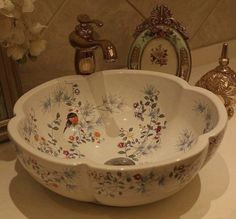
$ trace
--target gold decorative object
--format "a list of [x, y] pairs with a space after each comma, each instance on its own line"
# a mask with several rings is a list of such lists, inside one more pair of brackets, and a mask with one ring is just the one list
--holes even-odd
[[107, 40], [99, 40], [95, 39], [96, 32], [93, 29], [92, 24], [94, 24], [98, 27], [102, 27], [103, 23], [98, 20], [93, 20], [87, 15], [84, 14], [77, 17], [77, 21], [80, 22], [76, 26], [74, 31], [70, 34], [69, 39], [71, 45], [76, 49], [74, 62], [75, 64], [75, 69], [77, 74], [87, 75], [93, 73], [95, 70], [95, 56], [94, 52], [99, 46], [102, 50], [105, 62], [114, 62], [117, 58], [117, 54], [115, 46], [111, 42]]
[[196, 84], [196, 86], [202, 87], [211, 91], [220, 97], [220, 98], [223, 102], [227, 110], [228, 116], [230, 118], [233, 116], [234, 112], [234, 108], [233, 108], [236, 102], [236, 73], [228, 66], [229, 62], [229, 59], [227, 55], [228, 48], [228, 44], [224, 42], [222, 49], [221, 57], [219, 59], [219, 66], [218, 66], [214, 69], [206, 73]]
[[168, 35], [166, 36], [172, 35], [172, 31], [170, 30], [166, 32], [164, 32], [160, 29], [158, 28], [162, 25], [168, 26], [168, 27], [172, 28], [180, 33], [186, 41], [188, 38], [185, 27], [180, 24], [182, 23], [178, 22], [175, 18], [173, 18], [171, 10], [170, 10], [167, 6], [163, 5], [158, 6], [154, 7], [149, 18], [145, 19], [141, 24], [137, 26], [135, 31], [134, 36], [135, 38], [139, 36], [140, 32], [141, 33], [148, 28], [150, 29], [153, 34], [156, 34], [160, 32], [161, 30], [161, 34], [164, 36]]

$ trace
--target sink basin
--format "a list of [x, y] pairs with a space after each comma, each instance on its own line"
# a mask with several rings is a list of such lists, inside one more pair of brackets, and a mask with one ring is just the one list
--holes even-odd
[[223, 137], [227, 121], [227, 116], [224, 106], [218, 97], [206, 90], [188, 85], [185, 81], [175, 76], [156, 72], [131, 70], [107, 70], [85, 77], [76, 75], [59, 78], [40, 85], [22, 96], [17, 102], [14, 109], [15, 117], [10, 120], [8, 127], [9, 135], [16, 146], [17, 156], [20, 162], [33, 178], [51, 190], [60, 194], [77, 200], [115, 206], [132, 206], [150, 203], [172, 195], [188, 184], [208, 160], [212, 157]]

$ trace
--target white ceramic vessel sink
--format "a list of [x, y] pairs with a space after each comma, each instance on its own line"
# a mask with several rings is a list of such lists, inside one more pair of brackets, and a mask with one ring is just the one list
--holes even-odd
[[145, 204], [164, 198], [175, 193], [188, 183], [198, 172], [215, 151], [221, 141], [227, 121], [227, 116], [224, 106], [216, 96], [203, 89], [189, 86], [185, 81], [174, 76], [155, 72], [131, 70], [111, 70], [98, 72], [88, 77], [74, 76], [64, 77], [50, 81], [33, 89], [21, 97], [17, 102], [14, 109], [16, 115], [10, 122], [8, 127], [9, 133], [16, 146], [19, 160], [28, 172], [39, 182], [50, 189], [65, 196], [79, 200], [117, 206], [129, 206]]

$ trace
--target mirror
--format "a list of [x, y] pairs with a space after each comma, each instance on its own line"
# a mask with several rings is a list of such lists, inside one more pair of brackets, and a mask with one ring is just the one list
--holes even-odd
[[170, 10], [166, 6], [160, 5], [162, 6], [156, 6], [151, 13], [150, 17], [144, 20], [141, 24], [137, 26], [134, 36], [135, 38], [132, 44], [129, 52], [128, 63], [128, 69], [139, 69], [157, 71], [170, 74], [173, 74], [184, 79], [184, 80], [188, 81], [190, 76], [191, 70], [191, 55], [189, 47], [187, 41], [188, 38], [185, 32], [185, 28], [180, 25], [180, 23], [173, 18]]

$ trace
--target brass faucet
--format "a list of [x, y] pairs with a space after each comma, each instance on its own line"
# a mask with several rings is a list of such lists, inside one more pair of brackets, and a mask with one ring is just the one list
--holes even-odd
[[69, 40], [71, 45], [76, 49], [75, 54], [75, 61], [74, 59], [75, 69], [77, 74], [87, 75], [95, 72], [95, 55], [94, 53], [97, 48], [101, 47], [103, 54], [103, 56], [106, 62], [114, 62], [117, 58], [117, 54], [115, 46], [111, 42], [107, 40], [95, 40], [95, 32], [91, 24], [95, 24], [98, 27], [102, 27], [103, 23], [98, 20], [91, 20], [88, 15], [83, 14], [78, 16], [76, 20], [80, 23], [75, 26], [75, 30], [69, 35]]

